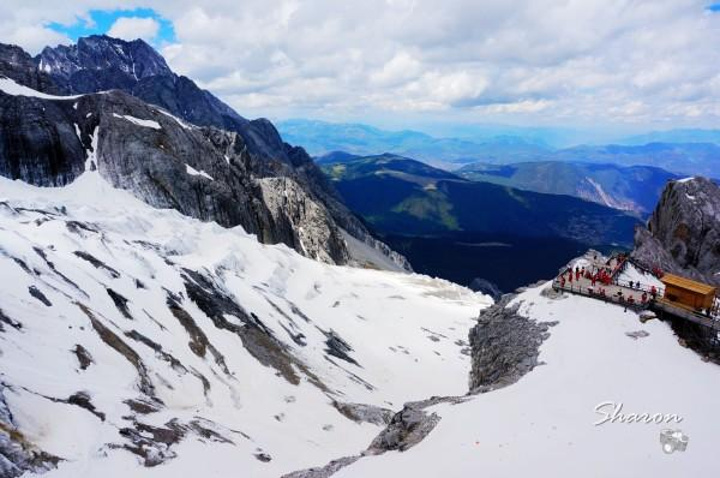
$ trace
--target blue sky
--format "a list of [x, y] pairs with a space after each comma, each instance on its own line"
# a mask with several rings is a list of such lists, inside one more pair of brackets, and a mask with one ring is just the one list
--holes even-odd
[[62, 34], [75, 41], [80, 37], [96, 34], [107, 34], [120, 19], [126, 19], [135, 22], [139, 19], [149, 20], [146, 25], [157, 25], [157, 34], [151, 38], [144, 38], [156, 45], [163, 45], [175, 42], [175, 33], [172, 23], [150, 8], [136, 8], [138, 9], [126, 10], [120, 9], [108, 11], [104, 10], [90, 10], [86, 16], [78, 17], [76, 22], [64, 25], [53, 21], [46, 26], [50, 29]]
[[640, 0], [609, 2], [605, 0], [365, 0], [356, 3], [331, 0], [71, 0], [1, 0], [0, 5], [0, 42], [19, 44], [35, 55], [47, 45], [71, 44], [80, 36], [104, 33], [127, 40], [142, 38], [155, 46], [175, 72], [190, 77], [248, 117], [266, 116], [274, 119], [305, 117], [344, 122], [366, 122], [397, 128], [428, 124], [500, 124], [621, 129], [625, 132], [684, 127], [716, 128], [720, 121], [720, 48], [720, 0]]

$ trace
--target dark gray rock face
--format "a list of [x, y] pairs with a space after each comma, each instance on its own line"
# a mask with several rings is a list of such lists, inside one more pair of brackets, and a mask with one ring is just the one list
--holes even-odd
[[35, 60], [38, 70], [49, 75], [62, 90], [69, 94], [83, 94], [118, 89], [137, 97], [148, 103], [159, 106], [176, 116], [196, 125], [213, 127], [236, 132], [242, 136], [251, 155], [267, 160], [278, 160], [286, 163], [290, 162], [288, 152], [292, 148], [285, 144], [272, 123], [265, 119], [249, 121], [207, 91], [201, 89], [189, 78], [175, 74], [168, 66], [162, 56], [141, 39], [130, 42], [101, 35], [95, 35], [79, 39], [76, 45], [45, 48]]
[[112, 89], [124, 89], [132, 86], [142, 79], [158, 75], [168, 75], [172, 73], [165, 61], [155, 50], [142, 40], [136, 40], [129, 42], [101, 35], [79, 38], [77, 45], [70, 46], [60, 45], [54, 48], [46, 47], [36, 59], [38, 70], [50, 75], [57, 84], [62, 85], [67, 93], [88, 93]]
[[405, 451], [423, 440], [437, 425], [440, 421], [440, 417], [435, 413], [428, 413], [423, 410], [424, 406], [416, 406], [411, 403], [407, 403], [401, 411], [396, 414], [388, 425], [373, 441], [369, 447], [367, 452], [370, 454], [378, 454], [394, 450], [401, 451]]
[[127, 91], [149, 103], [160, 106], [180, 118], [197, 125], [210, 126], [237, 133], [242, 140], [248, 159], [247, 166], [254, 176], [264, 178], [289, 177], [324, 206], [338, 226], [354, 237], [387, 256], [402, 269], [411, 270], [410, 265], [405, 258], [374, 238], [363, 224], [344, 204], [332, 185], [304, 149], [284, 143], [275, 126], [266, 119], [248, 121], [207, 91], [202, 90], [188, 78], [174, 74], [149, 77], [141, 80]]
[[349, 254], [341, 238], [341, 234], [336, 224], [327, 213], [321, 203], [308, 197], [299, 184], [289, 178], [261, 178], [256, 182], [260, 186], [261, 196], [269, 210], [272, 220], [283, 230], [287, 231], [291, 235], [286, 240], [297, 246], [298, 250], [309, 256], [326, 262], [347, 263], [350, 259]]
[[267, 120], [248, 121], [210, 93], [201, 89], [189, 78], [177, 75], [169, 68], [162, 56], [141, 39], [130, 42], [101, 35], [95, 35], [79, 39], [76, 45], [67, 46], [47, 47], [34, 59], [38, 70], [50, 76], [60, 89], [68, 94], [85, 94], [117, 89], [137, 97], [148, 103], [159, 106], [176, 116], [198, 126], [212, 126], [241, 134], [251, 153], [270, 159], [288, 160], [284, 145], [273, 125]]
[[371, 405], [356, 403], [347, 403], [334, 401], [333, 406], [342, 414], [346, 417], [358, 423], [370, 423], [380, 426], [384, 426], [389, 424], [393, 418], [394, 414], [391, 410]]
[[712, 284], [720, 285], [720, 188], [707, 178], [697, 177], [689, 180], [672, 181], [668, 184], [656, 208], [647, 224], [647, 228], [640, 227], [636, 229], [633, 257], [649, 266], [657, 266], [666, 271], [686, 276]]
[[20, 179], [29, 183], [44, 186], [62, 186], [68, 184], [84, 171], [85, 149], [74, 128], [74, 120], [77, 116], [72, 107], [72, 102], [52, 102], [35, 98], [0, 94], [0, 175], [14, 179]]
[[0, 73], [21, 84], [49, 94], [86, 94], [78, 98], [65, 100], [0, 94], [0, 175], [42, 186], [62, 186], [70, 183], [88, 168], [96, 168], [112, 185], [128, 190], [152, 206], [177, 209], [184, 214], [230, 227], [240, 225], [266, 243], [284, 243], [307, 256], [331, 263], [354, 263], [341, 229], [383, 254], [401, 268], [411, 270], [405, 259], [371, 236], [362, 223], [345, 207], [326, 178], [303, 149], [284, 144], [273, 124], [264, 119], [249, 121], [190, 80], [174, 74], [161, 56], [142, 40], [128, 42], [103, 36], [81, 38], [76, 45], [47, 48], [34, 59], [17, 47], [0, 44]]
[[539, 347], [549, 336], [549, 329], [554, 323], [540, 323], [517, 314], [517, 307], [508, 307], [509, 302], [515, 297], [506, 294], [500, 302], [482, 311], [476, 326], [470, 330], [469, 340], [472, 351], [472, 363], [470, 375], [470, 393], [482, 393], [506, 386], [515, 382], [538, 365]]

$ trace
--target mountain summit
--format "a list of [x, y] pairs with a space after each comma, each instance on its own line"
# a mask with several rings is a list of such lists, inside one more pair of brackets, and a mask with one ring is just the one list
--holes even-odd
[[81, 93], [90, 93], [102, 90], [123, 89], [134, 86], [144, 79], [156, 76], [173, 74], [162, 56], [143, 40], [139, 39], [130, 42], [101, 35], [79, 38], [77, 44], [68, 46], [46, 47], [35, 60], [39, 70], [48, 74], [70, 94]]

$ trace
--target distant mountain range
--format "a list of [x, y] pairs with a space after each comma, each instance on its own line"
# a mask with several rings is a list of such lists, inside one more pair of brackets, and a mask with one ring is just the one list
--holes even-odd
[[570, 196], [537, 193], [484, 182], [471, 181], [412, 159], [390, 154], [362, 157], [335, 163], [323, 163], [322, 167], [351, 209], [382, 233], [417, 235], [462, 231], [504, 233], [538, 237], [549, 236], [563, 237], [594, 245], [615, 243], [629, 245], [632, 241], [632, 230], [637, 219], [614, 209]]
[[686, 175], [700, 175], [710, 177], [717, 177], [720, 164], [720, 145], [712, 143], [650, 143], [645, 145], [635, 146], [614, 145], [596, 146], [581, 146], [557, 151], [545, 158], [558, 161], [575, 161], [602, 164], [611, 163], [626, 166], [646, 165], [658, 167], [674, 173]]
[[449, 138], [437, 138], [421, 132], [409, 130], [399, 131], [389, 131], [362, 124], [333, 123], [307, 120], [289, 120], [278, 122], [277, 126], [284, 139], [289, 142], [302, 144], [311, 155], [320, 156], [336, 151], [342, 151], [361, 156], [365, 156], [387, 152], [419, 159], [437, 165], [442, 165], [450, 168], [482, 159], [493, 162], [502, 162], [507, 160], [520, 161], [532, 160], [553, 150], [537, 138], [527, 138], [511, 135], [499, 135], [477, 139]]
[[388, 131], [361, 124], [346, 124], [304, 120], [292, 120], [278, 123], [278, 127], [285, 141], [305, 145], [311, 155], [320, 156], [336, 151], [342, 151], [361, 156], [389, 153], [415, 158], [437, 167], [452, 170], [474, 163], [511, 164], [521, 162], [548, 161], [579, 162], [628, 166], [642, 165], [659, 167], [676, 174], [716, 177], [720, 159], [720, 130], [679, 130], [650, 133], [644, 136], [616, 139], [617, 144], [601, 145], [586, 145], [558, 148], [553, 147], [554, 143], [545, 140], [534, 130], [513, 129], [511, 134], [490, 135], [503, 130], [489, 130], [486, 135], [468, 130], [459, 132], [468, 136], [460, 137], [438, 138], [416, 131]]
[[632, 211], [641, 215], [649, 214], [654, 208], [667, 181], [679, 176], [659, 168], [648, 166], [635, 166], [627, 167], [611, 164], [600, 164], [552, 161], [539, 161], [506, 165], [497, 165], [485, 163], [473, 163], [454, 172], [467, 179], [492, 183], [542, 193], [570, 195], [622, 210]]
[[677, 130], [659, 131], [655, 131], [639, 135], [631, 136], [619, 141], [618, 144], [633, 145], [642, 145], [650, 143], [707, 143], [720, 144], [720, 130], [696, 129], [675, 129]]

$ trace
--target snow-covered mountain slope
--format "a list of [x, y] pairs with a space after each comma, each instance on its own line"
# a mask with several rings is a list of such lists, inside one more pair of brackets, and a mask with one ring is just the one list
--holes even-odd
[[[669, 324], [655, 320], [642, 324], [637, 315], [618, 306], [576, 296], [553, 297], [545, 292], [549, 283], [519, 294], [509, 305], [519, 304], [519, 314], [539, 321], [558, 322], [540, 349], [540, 360], [544, 362], [513, 385], [481, 395], [458, 405], [440, 404], [426, 410], [442, 417], [434, 431], [422, 442], [404, 453], [390, 453], [362, 459], [335, 474], [333, 478], [363, 478], [377, 476], [395, 476], [463, 478], [474, 476], [505, 477], [612, 477], [616, 478], [717, 476], [720, 470], [716, 447], [720, 439], [720, 417], [716, 412], [720, 386], [720, 367], [702, 362], [697, 354], [679, 346]], [[686, 451], [667, 454], [662, 450], [659, 436], [662, 429], [679, 429], [690, 438]], [[629, 423], [627, 417], [632, 414], [678, 414], [683, 420], [679, 423]], [[626, 420], [594, 425], [614, 409], [613, 405], [606, 404], [596, 411], [605, 401], [621, 405]], [[627, 335], [641, 330], [650, 335], [640, 334]]]
[[[448, 282], [417, 275], [327, 265], [303, 257], [283, 245], [264, 245], [238, 227], [228, 229], [184, 216], [174, 210], [152, 208], [127, 192], [110, 187], [97, 172], [87, 172], [64, 188], [41, 188], [0, 177], [0, 476], [14, 476], [28, 469], [50, 469], [44, 477], [124, 477], [231, 476], [274, 477], [364, 449], [405, 401], [437, 395], [466, 393], [469, 365], [467, 332], [489, 299]], [[370, 405], [366, 407], [343, 406], [347, 403]]]

